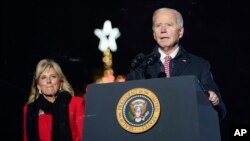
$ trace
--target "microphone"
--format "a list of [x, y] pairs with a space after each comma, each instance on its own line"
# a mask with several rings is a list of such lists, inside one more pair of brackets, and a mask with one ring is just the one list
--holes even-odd
[[154, 52], [150, 54], [146, 57], [146, 60], [145, 58], [142, 64], [141, 62], [141, 68], [143, 68], [144, 73], [144, 77], [145, 79], [149, 79], [152, 78], [151, 74], [148, 74], [146, 71], [148, 66], [154, 64], [160, 57], [160, 53], [158, 52]]
[[157, 61], [160, 57], [160, 53], [156, 52], [154, 53], [152, 53], [146, 56], [142, 53], [140, 53], [132, 60], [130, 65], [131, 77], [136, 77], [132, 79], [147, 79], [152, 78], [151, 74], [147, 74], [146, 72], [148, 65], [151, 65]]
[[133, 69], [134, 69], [140, 65], [143, 60], [144, 60], [145, 56], [143, 53], [140, 53], [137, 55], [136, 56], [131, 62], [130, 68], [131, 67]]
[[151, 65], [152, 64], [160, 58], [160, 53], [159, 52], [155, 52], [149, 55], [148, 56], [146, 61], [146, 65]]

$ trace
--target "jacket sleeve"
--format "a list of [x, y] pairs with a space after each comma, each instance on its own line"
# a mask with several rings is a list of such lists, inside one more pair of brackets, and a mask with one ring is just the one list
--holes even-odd
[[224, 118], [226, 114], [226, 110], [224, 102], [223, 103], [222, 98], [219, 90], [216, 83], [215, 82], [213, 78], [213, 77], [212, 73], [210, 69], [210, 65], [208, 61], [206, 61], [206, 65], [204, 65], [205, 67], [202, 72], [201, 79], [201, 81], [203, 88], [205, 91], [209, 91], [210, 90], [215, 92], [219, 98], [220, 102], [218, 103], [220, 104], [214, 107], [215, 109], [218, 113], [220, 119], [223, 119]]
[[73, 141], [82, 141], [83, 127], [84, 122], [85, 106], [85, 100], [83, 98], [79, 97], [77, 97], [75, 96], [72, 101], [71, 104], [69, 111], [70, 113], [71, 128], [72, 132]]

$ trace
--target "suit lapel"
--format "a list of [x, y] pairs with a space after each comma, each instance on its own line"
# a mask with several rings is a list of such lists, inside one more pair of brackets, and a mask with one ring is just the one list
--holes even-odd
[[182, 74], [182, 73], [185, 69], [190, 63], [190, 59], [180, 58], [176, 60], [173, 60], [172, 64], [173, 62], [173, 72], [172, 70], [173, 74], [170, 75], [174, 76], [178, 76]]
[[182, 74], [182, 73], [187, 67], [190, 63], [191, 61], [189, 56], [187, 52], [182, 48], [181, 47], [177, 55], [172, 61], [171, 63], [172, 67], [172, 71], [171, 75], [174, 76], [178, 76]]

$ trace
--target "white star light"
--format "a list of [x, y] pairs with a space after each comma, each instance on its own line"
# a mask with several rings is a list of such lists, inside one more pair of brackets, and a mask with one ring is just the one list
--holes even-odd
[[94, 34], [100, 39], [99, 46], [100, 47], [98, 47], [100, 51], [104, 52], [106, 49], [110, 48], [111, 51], [115, 52], [117, 49], [116, 41], [115, 40], [121, 35], [118, 28], [112, 28], [111, 23], [112, 22], [108, 20], [107, 19], [104, 23], [102, 31], [101, 29], [96, 29], [94, 30]]

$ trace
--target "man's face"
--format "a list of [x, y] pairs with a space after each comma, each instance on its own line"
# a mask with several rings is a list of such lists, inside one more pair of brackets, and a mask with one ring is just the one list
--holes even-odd
[[173, 12], [169, 11], [161, 11], [154, 16], [153, 23], [153, 34], [154, 38], [158, 44], [161, 48], [168, 48], [175, 47], [177, 44], [180, 38], [183, 36], [184, 28], [179, 26], [177, 22], [177, 17]]

